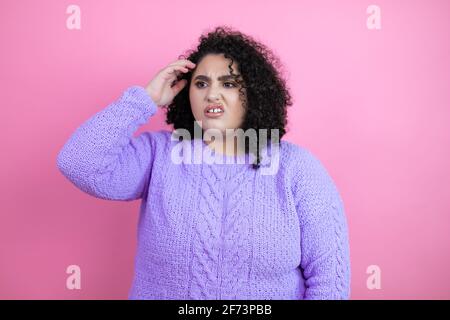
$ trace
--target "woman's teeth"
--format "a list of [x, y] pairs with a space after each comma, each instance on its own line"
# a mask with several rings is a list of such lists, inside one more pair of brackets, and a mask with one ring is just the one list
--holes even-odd
[[215, 113], [224, 112], [220, 109], [212, 109], [207, 111], [209, 113]]

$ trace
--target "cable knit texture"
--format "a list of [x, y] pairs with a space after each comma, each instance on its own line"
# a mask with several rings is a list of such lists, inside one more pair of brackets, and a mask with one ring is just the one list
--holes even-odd
[[[348, 229], [342, 200], [331, 177], [318, 159], [305, 148], [281, 139], [278, 150], [279, 161], [278, 170], [271, 174], [262, 174], [261, 170], [273, 166], [275, 152], [270, 148], [259, 169], [253, 169], [245, 154], [246, 163], [174, 162], [172, 156], [174, 147], [183, 146], [183, 155], [189, 155], [188, 149], [200, 145], [203, 150], [212, 150], [200, 139], [178, 141], [171, 138], [171, 131], [163, 130], [134, 134], [137, 129], [148, 121], [158, 108], [142, 86], [128, 87], [119, 98], [84, 122], [70, 137], [58, 154], [57, 165], [62, 174], [82, 191], [102, 199], [129, 201], [139, 199], [141, 203], [137, 231], [138, 243], [134, 266], [135, 272], [128, 299], [349, 299], [350, 291], [350, 265]], [[221, 155], [224, 161], [237, 158]]]

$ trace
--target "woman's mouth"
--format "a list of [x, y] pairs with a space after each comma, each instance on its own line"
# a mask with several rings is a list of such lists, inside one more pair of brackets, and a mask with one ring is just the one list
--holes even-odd
[[209, 118], [217, 118], [221, 117], [224, 113], [224, 108], [220, 105], [213, 105], [206, 107], [204, 111], [205, 116]]

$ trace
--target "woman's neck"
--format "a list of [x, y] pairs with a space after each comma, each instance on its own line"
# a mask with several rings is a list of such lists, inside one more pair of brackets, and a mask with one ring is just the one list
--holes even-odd
[[228, 138], [223, 137], [222, 139], [212, 139], [212, 141], [205, 141], [209, 148], [213, 150], [217, 153], [228, 156], [239, 156], [245, 154], [245, 150], [243, 149], [244, 145], [240, 146], [237, 142], [237, 136], [230, 136], [226, 137]]

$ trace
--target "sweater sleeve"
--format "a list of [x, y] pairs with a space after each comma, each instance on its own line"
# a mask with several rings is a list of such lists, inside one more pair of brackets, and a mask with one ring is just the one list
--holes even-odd
[[63, 175], [82, 191], [99, 198], [111, 200], [134, 200], [142, 197], [146, 188], [151, 172], [154, 150], [151, 132], [144, 132], [134, 138], [133, 134], [139, 126], [147, 122], [150, 117], [157, 111], [157, 106], [142, 86], [131, 86], [124, 91], [120, 97], [105, 108], [94, 115], [78, 127], [61, 149], [57, 157], [57, 166]]
[[294, 184], [294, 190], [297, 211], [299, 216], [301, 237], [301, 261], [300, 266], [305, 279], [305, 300], [342, 300], [349, 299], [350, 293], [350, 253], [348, 228], [342, 200], [332, 179], [323, 165], [309, 150], [303, 149], [301, 157], [298, 162], [300, 166], [296, 170], [296, 176]]

